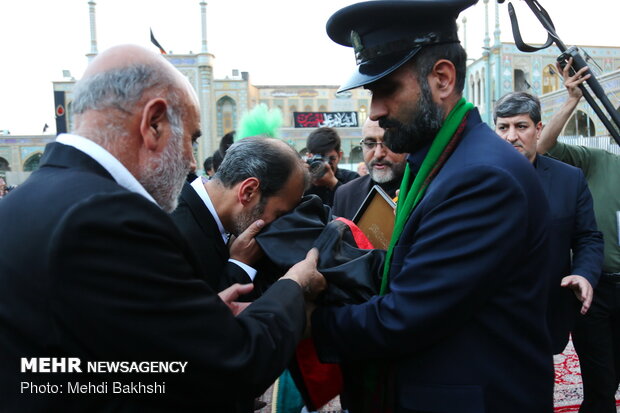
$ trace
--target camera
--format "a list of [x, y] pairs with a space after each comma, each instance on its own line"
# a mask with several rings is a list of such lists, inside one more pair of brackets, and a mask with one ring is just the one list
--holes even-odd
[[329, 166], [326, 159], [320, 155], [316, 154], [311, 157], [306, 160], [306, 161], [309, 166], [309, 171], [313, 180], [319, 179], [325, 175]]

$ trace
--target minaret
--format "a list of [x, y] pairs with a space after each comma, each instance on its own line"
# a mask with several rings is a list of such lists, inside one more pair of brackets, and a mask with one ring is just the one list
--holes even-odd
[[495, 2], [495, 22], [494, 41], [494, 45], [495, 47], [499, 47], [501, 45], [500, 40], [500, 27], [499, 10], [499, 6], [498, 2]]
[[200, 141], [199, 151], [198, 156], [203, 159], [214, 152], [214, 148], [218, 147], [219, 140], [216, 137], [216, 127], [217, 123], [216, 119], [213, 65], [214, 56], [208, 52], [207, 43], [207, 16], [206, 12], [207, 2], [204, 0], [199, 1], [201, 12], [201, 35], [202, 39], [200, 52], [197, 56], [198, 72], [198, 78], [195, 87], [199, 99], [201, 111], [201, 121], [203, 137]]
[[466, 51], [467, 49], [467, 33], [466, 29], [467, 19], [464, 15], [462, 19], [463, 31], [463, 47]]
[[484, 105], [483, 118], [487, 123], [488, 125], [492, 125], [491, 120], [492, 119], [491, 114], [492, 110], [491, 105], [491, 86], [491, 77], [490, 73], [491, 66], [490, 62], [491, 54], [490, 46], [489, 25], [488, 0], [483, 0], [485, 7], [485, 30], [483, 58], [486, 60], [485, 65], [486, 69], [484, 75]]
[[484, 45], [484, 49], [487, 53], [490, 49], [489, 25], [488, 1], [489, 0], [483, 0], [485, 8], [485, 30]]
[[90, 51], [87, 55], [89, 62], [98, 54], [97, 46], [96, 29], [96, 22], [95, 9], [96, 3], [92, 0], [88, 2], [89, 7], [90, 23], [91, 45]]
[[500, 37], [500, 28], [499, 5], [497, 1], [495, 3], [495, 23], [493, 56], [494, 60], [494, 86], [495, 84], [494, 92], [494, 96], [492, 96], [492, 99], [493, 105], [497, 99], [502, 96], [501, 81], [501, 67], [502, 63], [501, 59], [502, 53], [501, 54], [502, 48]]
[[200, 2], [201, 10], [202, 34], [202, 44], [201, 53], [206, 53], [208, 52], [207, 45], [207, 29], [206, 10], [207, 2], [203, 1]]

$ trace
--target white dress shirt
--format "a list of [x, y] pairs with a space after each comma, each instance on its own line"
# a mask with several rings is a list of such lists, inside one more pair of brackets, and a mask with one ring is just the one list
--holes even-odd
[[[224, 228], [222, 223], [208, 194], [205, 188], [201, 177], [197, 177], [191, 184], [192, 187], [202, 200], [217, 224], [220, 233], [225, 244], [227, 244], [229, 239], [229, 235]], [[240, 261], [231, 258], [227, 261], [234, 263], [243, 269], [248, 275], [253, 282], [257, 272], [254, 268]]]
[[109, 152], [98, 144], [91, 140], [75, 134], [61, 134], [56, 138], [56, 142], [73, 147], [89, 156], [99, 163], [103, 168], [107, 170], [117, 183], [132, 192], [138, 193], [154, 203], [158, 204], [154, 199], [131, 173], [126, 169], [124, 165]]

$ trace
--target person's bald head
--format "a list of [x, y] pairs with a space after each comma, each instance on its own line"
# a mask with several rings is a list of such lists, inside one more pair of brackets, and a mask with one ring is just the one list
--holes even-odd
[[109, 49], [100, 54], [90, 63], [83, 76], [74, 89], [74, 100], [72, 104], [73, 111], [78, 118], [88, 110], [98, 110], [111, 109], [127, 113], [142, 100], [157, 97], [164, 97], [169, 99], [172, 105], [179, 105], [179, 94], [188, 94], [191, 98], [196, 99], [193, 90], [183, 75], [163, 57], [141, 47], [133, 45], [121, 45]]
[[163, 57], [138, 46], [123, 45], [114, 47], [100, 54], [91, 62], [83, 77], [75, 86], [72, 106], [75, 117], [75, 128], [73, 132], [97, 143], [119, 160], [165, 210], [170, 212], [176, 205], [176, 200], [186, 174], [196, 168], [191, 144], [200, 136], [200, 116], [197, 98], [191, 86], [184, 76]]

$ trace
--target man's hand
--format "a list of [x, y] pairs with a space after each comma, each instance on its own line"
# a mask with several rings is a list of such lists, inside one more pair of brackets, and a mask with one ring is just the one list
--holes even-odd
[[303, 289], [307, 298], [313, 299], [322, 291], [326, 288], [326, 281], [322, 274], [318, 272], [316, 268], [317, 266], [319, 253], [316, 248], [312, 248], [307, 254], [306, 258], [293, 266], [289, 270], [281, 279], [290, 279], [298, 283]]
[[574, 293], [578, 300], [582, 302], [582, 306], [580, 311], [582, 315], [585, 315], [589, 309], [593, 298], [593, 289], [591, 285], [587, 279], [582, 276], [576, 275], [571, 275], [563, 278], [561, 282], [561, 287], [568, 288], [572, 289]]
[[569, 97], [543, 128], [537, 143], [537, 153], [544, 154], [551, 150], [557, 143], [558, 138], [568, 120], [577, 106], [582, 96], [582, 92], [579, 87], [583, 82], [591, 77], [590, 73], [584, 74], [589, 70], [587, 66], [581, 69], [571, 77], [570, 70], [573, 61], [570, 57], [563, 70], [558, 62], [556, 65], [559, 72], [564, 79], [564, 84], [567, 89]]
[[570, 71], [573, 61], [572, 56], [568, 61], [563, 70], [558, 62], [556, 65], [564, 80], [564, 85], [568, 92], [569, 98], [577, 101], [577, 103], [583, 94], [579, 86], [585, 81], [591, 77], [590, 73], [585, 74], [589, 69], [587, 66], [582, 68], [573, 75], [570, 75]]
[[253, 223], [242, 233], [232, 241], [229, 247], [230, 253], [230, 258], [251, 266], [262, 257], [263, 252], [254, 237], [261, 231], [264, 226], [264, 220], [258, 220]]
[[338, 181], [330, 165], [325, 161], [325, 167], [326, 171], [323, 176], [317, 179], [313, 179], [312, 184], [315, 186], [320, 186], [327, 187], [331, 189], [335, 188], [338, 183]]
[[239, 296], [247, 294], [253, 290], [254, 286], [253, 284], [240, 284], [236, 283], [226, 289], [222, 291], [218, 294], [220, 298], [229, 308], [235, 317], [245, 309], [252, 303], [246, 302], [239, 302], [235, 301]]

